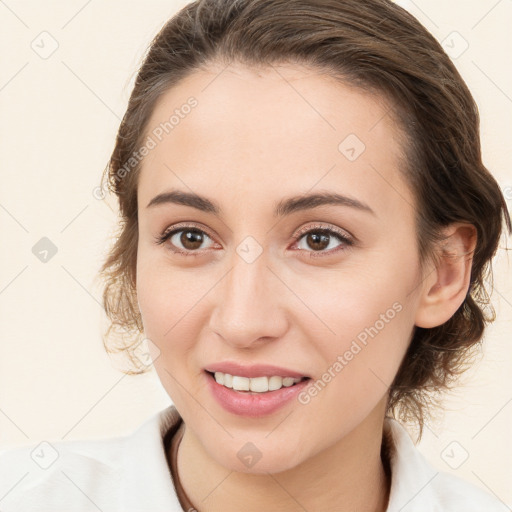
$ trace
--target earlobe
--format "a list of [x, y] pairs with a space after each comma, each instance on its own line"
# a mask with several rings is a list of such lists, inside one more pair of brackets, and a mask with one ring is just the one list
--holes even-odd
[[465, 299], [469, 288], [474, 251], [476, 246], [476, 228], [470, 224], [455, 223], [445, 228], [444, 233], [445, 237], [438, 245], [439, 260], [434, 269], [424, 281], [419, 304], [416, 312], [415, 325], [419, 327], [430, 328], [441, 325], [453, 316]]

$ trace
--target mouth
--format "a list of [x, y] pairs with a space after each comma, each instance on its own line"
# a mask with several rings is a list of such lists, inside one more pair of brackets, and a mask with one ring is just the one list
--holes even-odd
[[304, 381], [311, 380], [311, 378], [306, 376], [300, 377], [284, 377], [277, 375], [268, 376], [246, 377], [234, 375], [217, 371], [216, 372], [205, 370], [205, 373], [209, 375], [216, 383], [224, 387], [240, 393], [256, 395], [266, 394], [278, 391], [284, 388], [290, 388], [295, 386]]
[[[254, 377], [239, 376], [205, 369], [204, 373], [208, 390], [216, 402], [227, 412], [235, 415], [254, 419], [276, 413], [282, 408], [291, 406], [298, 403], [295, 399], [310, 384], [311, 378], [305, 376], [301, 377], [293, 372], [283, 371], [295, 375], [282, 377], [278, 375], [265, 376], [260, 373], [267, 373], [267, 370], [256, 369], [252, 367], [250, 371]], [[269, 373], [273, 374], [276, 370], [275, 366]], [[246, 366], [245, 374], [250, 373]]]

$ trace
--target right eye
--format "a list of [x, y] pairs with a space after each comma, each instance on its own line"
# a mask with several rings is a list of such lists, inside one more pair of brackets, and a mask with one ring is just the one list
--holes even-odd
[[206, 232], [192, 225], [181, 226], [172, 228], [167, 228], [163, 233], [156, 237], [155, 243], [162, 245], [169, 241], [168, 248], [173, 252], [187, 256], [197, 256], [201, 254], [198, 250], [205, 241], [207, 239], [214, 241]]

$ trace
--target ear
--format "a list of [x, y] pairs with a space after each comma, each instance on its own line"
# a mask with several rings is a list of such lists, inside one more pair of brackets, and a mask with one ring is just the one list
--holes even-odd
[[415, 323], [418, 327], [429, 328], [441, 325], [451, 318], [466, 298], [470, 283], [473, 255], [476, 245], [476, 228], [470, 224], [454, 223], [443, 230], [445, 237], [439, 244], [439, 260], [423, 282], [420, 299], [416, 313]]

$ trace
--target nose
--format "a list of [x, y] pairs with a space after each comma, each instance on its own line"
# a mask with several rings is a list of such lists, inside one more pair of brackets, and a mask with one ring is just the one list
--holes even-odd
[[210, 328], [227, 343], [236, 348], [250, 348], [283, 336], [288, 326], [285, 307], [283, 302], [286, 296], [286, 288], [270, 267], [267, 260], [263, 254], [250, 264], [235, 253], [231, 269], [221, 282], [217, 286], [217, 292], [215, 296], [215, 302], [210, 319]]

